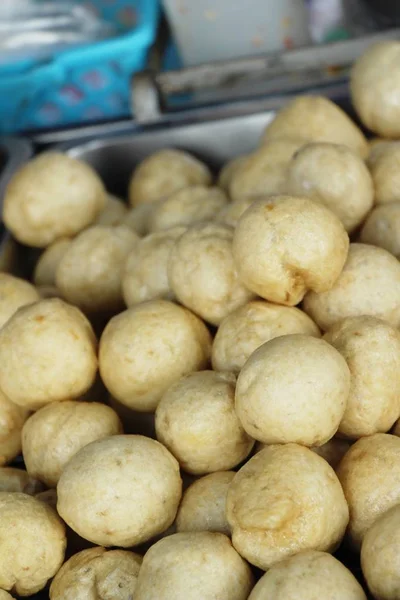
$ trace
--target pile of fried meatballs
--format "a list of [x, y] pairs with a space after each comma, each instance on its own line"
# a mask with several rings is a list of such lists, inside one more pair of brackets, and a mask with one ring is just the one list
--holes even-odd
[[[288, 101], [261, 135], [259, 146], [249, 155], [237, 157], [216, 174], [195, 157], [179, 149], [165, 148], [144, 159], [132, 172], [127, 202], [111, 195], [91, 166], [62, 153], [44, 152], [21, 168], [12, 178], [4, 198], [3, 220], [15, 241], [41, 251], [30, 282], [8, 270], [4, 260], [0, 278], [0, 600], [34, 595], [42, 590], [53, 600], [364, 600], [397, 600], [400, 594], [400, 140], [400, 42], [386, 42], [373, 46], [353, 65], [350, 94], [362, 125], [376, 137], [371, 139], [335, 104], [322, 96], [301, 96]], [[351, 569], [341, 558], [344, 549], [361, 568]]]

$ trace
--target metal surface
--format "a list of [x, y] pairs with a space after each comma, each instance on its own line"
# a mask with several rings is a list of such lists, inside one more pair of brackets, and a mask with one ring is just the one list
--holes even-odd
[[33, 152], [32, 145], [26, 140], [11, 138], [1, 138], [0, 143], [0, 206], [2, 206], [2, 201], [6, 187], [11, 177], [15, 171], [32, 156]]
[[182, 149], [192, 153], [209, 164], [211, 168], [218, 169], [228, 160], [240, 154], [249, 152], [255, 148], [257, 144], [262, 131], [271, 120], [275, 114], [272, 110], [267, 112], [216, 121], [177, 126], [172, 128], [151, 131], [146, 131], [118, 137], [107, 137], [83, 143], [63, 144], [57, 147], [76, 158], [84, 160], [93, 166], [103, 179], [109, 191], [121, 195], [126, 195], [129, 179], [136, 164], [150, 154], [163, 148], [172, 147]]
[[[11, 178], [17, 169], [21, 167], [33, 154], [33, 147], [28, 141], [14, 138], [2, 138], [0, 141], [0, 209], [2, 215], [3, 201], [6, 188]], [[9, 233], [5, 228], [0, 219], [0, 270], [12, 270], [19, 259], [17, 248]]]

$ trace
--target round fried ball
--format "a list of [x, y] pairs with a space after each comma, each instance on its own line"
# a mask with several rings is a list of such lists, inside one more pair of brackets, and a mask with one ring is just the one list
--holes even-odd
[[253, 292], [270, 301], [290, 306], [294, 306], [301, 301], [308, 290], [319, 292], [330, 290], [339, 276], [346, 261], [349, 243], [348, 236], [338, 218], [327, 208], [306, 198], [286, 196], [277, 196], [256, 201], [242, 216], [235, 230], [233, 242], [233, 255], [241, 280]]
[[0, 466], [6, 465], [19, 455], [21, 451], [21, 436], [22, 428], [30, 413], [26, 409], [11, 402], [0, 390]]
[[94, 222], [95, 225], [112, 226], [117, 226], [123, 224], [126, 217], [128, 213], [128, 207], [126, 203], [122, 200], [114, 195], [108, 194], [105, 207], [102, 211], [97, 217]]
[[360, 234], [360, 241], [366, 244], [370, 244], [385, 249], [399, 259], [400, 257], [400, 201], [375, 207], [366, 220]]
[[228, 199], [223, 191], [219, 187], [191, 186], [177, 191], [155, 205], [149, 220], [150, 232], [165, 230], [179, 226], [189, 226], [196, 223], [214, 220], [216, 214], [228, 204]]
[[346, 408], [338, 430], [339, 434], [350, 439], [354, 439], [380, 432], [387, 432], [400, 416], [400, 333], [394, 326], [374, 317], [361, 316], [348, 318], [338, 323], [325, 335], [324, 339], [336, 348], [347, 362], [351, 375], [351, 385]]
[[175, 227], [164, 231], [155, 232], [141, 239], [130, 253], [125, 263], [122, 279], [122, 292], [125, 303], [128, 307], [149, 300], [161, 298], [173, 301], [174, 295], [169, 284], [168, 273], [168, 265], [170, 254], [176, 240], [186, 231], [186, 227]]
[[264, 570], [283, 559], [305, 550], [333, 551], [340, 543], [344, 535], [349, 517], [349, 512], [342, 488], [334, 471], [325, 460], [309, 449], [295, 444], [270, 446], [259, 452], [245, 464], [235, 476], [228, 491], [227, 502], [227, 519], [232, 531], [233, 545], [246, 560]]
[[62, 238], [49, 245], [41, 255], [36, 265], [33, 277], [35, 285], [40, 287], [45, 286], [50, 286], [55, 287], [56, 283], [56, 272], [60, 262], [70, 245], [71, 240], [67, 238]]
[[368, 155], [368, 142], [361, 131], [343, 110], [326, 97], [321, 96], [301, 95], [290, 101], [280, 110], [264, 132], [263, 141], [279, 138], [291, 137], [295, 134], [296, 138], [302, 139], [306, 142], [326, 142], [345, 145], [364, 158]]
[[210, 185], [212, 178], [209, 169], [200, 161], [188, 153], [174, 149], [165, 149], [157, 152], [144, 159], [134, 170], [129, 187], [129, 201], [132, 206], [157, 201], [185, 187], [196, 185]]
[[0, 492], [18, 492], [34, 496], [43, 491], [44, 487], [43, 484], [32, 476], [26, 471], [22, 469], [11, 467], [2, 467], [0, 470]]
[[63, 565], [52, 582], [50, 589], [50, 600], [63, 600], [70, 598], [76, 600], [100, 599], [109, 600], [132, 600], [134, 596], [139, 572], [143, 557], [135, 553], [123, 550], [107, 550], [101, 547], [94, 547], [75, 554]]
[[350, 447], [350, 442], [346, 440], [336, 437], [334, 437], [323, 445], [309, 448], [327, 461], [333, 469], [336, 469], [343, 457], [346, 453]]
[[211, 352], [211, 336], [204, 323], [189, 311], [171, 302], [163, 300], [153, 300], [131, 308], [111, 319], [104, 331], [100, 343], [99, 359], [101, 376], [108, 390], [118, 401], [132, 409], [144, 412], [150, 412], [155, 410], [162, 396], [171, 385], [186, 374], [203, 369], [207, 366]]
[[350, 87], [353, 104], [363, 124], [375, 133], [385, 138], [395, 138], [400, 136], [400, 109], [398, 101], [398, 96], [400, 92], [400, 79], [398, 73], [398, 63], [400, 56], [400, 43], [396, 41], [384, 41], [370, 46], [356, 61], [352, 69], [350, 81]]
[[14, 597], [9, 594], [9, 593], [3, 590], [0, 590], [0, 600], [14, 600]]
[[386, 204], [400, 200], [399, 186], [400, 182], [399, 170], [400, 166], [400, 142], [392, 142], [379, 147], [369, 157], [368, 163], [374, 185], [375, 197], [375, 203], [378, 205]]
[[137, 584], [135, 600], [213, 600], [218, 598], [233, 600], [247, 600], [253, 585], [253, 577], [249, 567], [232, 546], [228, 537], [219, 533], [203, 532], [192, 532], [188, 533], [177, 533], [161, 540], [151, 547], [144, 557]]
[[216, 218], [216, 222], [222, 223], [231, 227], [235, 228], [240, 219], [243, 214], [253, 203], [257, 198], [250, 196], [244, 196], [244, 197], [233, 202], [231, 202], [226, 205], [217, 213]]
[[154, 207], [154, 202], [149, 204], [141, 204], [137, 206], [130, 209], [127, 214], [123, 221], [123, 224], [130, 228], [135, 233], [139, 236], [142, 237], [149, 233], [149, 225], [150, 217]]
[[354, 548], [359, 549], [366, 533], [382, 514], [395, 505], [400, 503], [400, 439], [394, 435], [378, 433], [360, 439], [351, 446], [339, 465], [337, 473], [346, 497], [350, 512], [350, 519], [348, 533], [351, 542]]
[[42, 300], [43, 299], [54, 298], [58, 298], [62, 299], [62, 296], [60, 292], [57, 288], [56, 286], [39, 286], [38, 285], [37, 290]]
[[109, 227], [98, 225], [88, 229], [77, 236], [70, 244], [58, 266], [56, 274], [56, 283], [64, 298], [72, 304], [76, 305], [88, 314], [116, 312], [122, 309], [124, 304], [122, 296], [121, 285], [123, 271], [126, 259], [138, 241], [138, 237], [127, 226]]
[[310, 550], [298, 554], [276, 564], [265, 574], [261, 578], [249, 596], [249, 600], [308, 600], [320, 598], [327, 600], [367, 600], [365, 593], [353, 574], [340, 562], [329, 553]]
[[183, 495], [176, 519], [176, 532], [203, 531], [218, 532], [230, 536], [230, 529], [226, 517], [226, 499], [229, 486], [235, 476], [235, 472], [230, 471], [215, 472], [200, 478], [189, 486]]
[[122, 433], [122, 425], [115, 411], [108, 406], [94, 402], [65, 401], [53, 403], [42, 408], [28, 419], [24, 426], [22, 434], [22, 447], [24, 460], [28, 473], [42, 481], [49, 487], [56, 487], [57, 483], [66, 464], [79, 450], [91, 442], [110, 436]]
[[248, 456], [255, 442], [246, 434], [235, 412], [234, 402], [236, 378], [232, 373], [217, 373], [210, 370], [188, 375], [173, 385], [163, 396], [156, 410], [156, 427], [157, 439], [168, 448], [177, 459], [184, 471], [194, 474], [203, 474], [233, 468]]
[[48, 505], [27, 494], [17, 493], [0, 492], [0, 585], [2, 589], [15, 591], [19, 596], [30, 596], [44, 588], [48, 580], [55, 575], [63, 563], [66, 544], [65, 527], [56, 512]]
[[251, 299], [255, 295], [245, 287], [239, 279], [232, 255], [233, 230], [229, 227], [216, 223], [205, 223], [194, 225], [178, 238], [171, 251], [168, 269], [169, 280], [172, 290], [179, 302], [213, 325], [217, 325], [231, 312]]
[[60, 153], [51, 152], [41, 154], [27, 163], [14, 175], [9, 184], [4, 199], [3, 218], [7, 227], [20, 242], [35, 247], [44, 248], [60, 238], [73, 236], [93, 222], [105, 206], [107, 195], [102, 182], [93, 169], [85, 163]]
[[[335, 437], [334, 437], [323, 445], [319, 446], [310, 447], [311, 450], [327, 461], [330, 466], [334, 469], [336, 469], [341, 460], [350, 447], [350, 441]], [[255, 448], [256, 453], [270, 446], [261, 442], [257, 442]]]
[[293, 156], [304, 144], [304, 140], [300, 140], [288, 138], [282, 139], [273, 139], [268, 141], [254, 152], [243, 159], [236, 169], [231, 179], [229, 187], [229, 195], [234, 202], [249, 197], [255, 199], [262, 196], [282, 193], [286, 186], [288, 165]]
[[27, 281], [24, 280], [7, 273], [0, 273], [0, 328], [7, 322], [12, 315], [14, 315], [19, 308], [36, 302], [40, 299], [40, 295], [35, 287]]
[[368, 585], [369, 589], [375, 598], [379, 600], [395, 600], [398, 598], [400, 583], [400, 566], [399, 562], [400, 552], [400, 505], [396, 505], [385, 513], [376, 521], [366, 533], [362, 543], [361, 552], [361, 561], [362, 571]]
[[264, 343], [276, 337], [289, 334], [303, 334], [320, 337], [319, 329], [311, 319], [303, 312], [297, 308], [277, 305], [261, 300], [254, 300], [240, 307], [227, 316], [221, 323], [214, 339], [212, 351], [212, 364], [215, 371], [230, 371], [238, 374], [252, 353]]
[[[67, 464], [62, 473], [57, 487], [58, 499], [57, 508], [60, 515], [69, 526], [83, 538], [101, 546], [112, 546], [131, 547], [145, 541], [166, 530], [174, 521], [181, 497], [182, 487], [178, 463], [168, 450], [156, 441], [142, 436], [132, 435], [119, 435], [95, 441], [81, 449]], [[90, 474], [90, 485], [88, 485], [88, 474]]]
[[350, 245], [348, 257], [341, 274], [331, 289], [323, 292], [310, 291], [304, 299], [303, 308], [322, 330], [326, 331], [338, 322], [347, 317], [367, 315], [382, 319], [397, 327], [400, 323], [400, 265], [397, 259], [384, 249], [364, 244], [355, 243]]
[[338, 351], [323, 340], [301, 334], [293, 334], [276, 338], [262, 345], [250, 357], [240, 372], [236, 386], [235, 403], [236, 412], [246, 432], [256, 440], [269, 444], [294, 442], [308, 446], [319, 446], [328, 441], [337, 431], [345, 410], [350, 389], [350, 372], [345, 360]]
[[35, 410], [51, 402], [79, 397], [90, 388], [95, 379], [97, 368], [96, 339], [90, 324], [84, 315], [76, 308], [58, 299], [47, 299], [19, 309], [0, 331], [0, 388], [11, 401], [25, 408]]
[[235, 174], [236, 170], [243, 162], [246, 158], [246, 156], [238, 156], [231, 160], [226, 163], [221, 169], [219, 173], [218, 180], [218, 186], [223, 190], [229, 194], [229, 189], [232, 178]]
[[374, 189], [372, 179], [367, 167], [361, 157], [345, 146], [325, 143], [312, 143], [305, 146], [296, 153], [289, 164], [286, 191], [296, 196], [308, 197], [316, 202], [320, 202], [338, 216], [347, 231], [351, 232], [361, 224], [372, 207], [374, 198]]

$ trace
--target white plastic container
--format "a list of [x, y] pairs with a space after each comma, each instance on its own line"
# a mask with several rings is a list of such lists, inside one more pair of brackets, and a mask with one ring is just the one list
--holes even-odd
[[212, 61], [239, 58], [300, 47], [310, 43], [307, 0], [162, 0], [185, 67]]

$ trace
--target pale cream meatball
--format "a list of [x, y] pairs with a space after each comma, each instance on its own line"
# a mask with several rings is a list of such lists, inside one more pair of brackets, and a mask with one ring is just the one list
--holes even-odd
[[304, 144], [304, 140], [289, 139], [277, 139], [269, 140], [254, 152], [243, 159], [243, 160], [237, 167], [231, 179], [229, 187], [229, 195], [233, 201], [238, 201], [249, 197], [255, 199], [262, 196], [282, 193], [286, 189], [287, 171], [289, 163], [293, 156]]
[[210, 185], [212, 177], [208, 167], [189, 153], [174, 149], [163, 149], [151, 155], [142, 161], [133, 172], [129, 187], [129, 200], [131, 205], [135, 206], [145, 203], [151, 203], [166, 197], [182, 188], [195, 185]]
[[39, 286], [36, 288], [39, 294], [41, 299], [55, 298], [59, 298], [62, 299], [62, 296], [60, 291], [58, 290], [56, 286]]
[[0, 492], [0, 587], [5, 590], [11, 590], [21, 596], [30, 596], [44, 588], [48, 580], [55, 575], [63, 563], [66, 544], [65, 527], [55, 510], [46, 504], [27, 494]]
[[231, 181], [238, 167], [243, 163], [247, 156], [238, 156], [231, 160], [226, 163], [221, 169], [219, 173], [218, 180], [218, 186], [223, 190], [228, 193]]
[[26, 409], [11, 402], [0, 390], [0, 466], [6, 465], [19, 455], [21, 451], [21, 436], [22, 428], [30, 413]]
[[[351, 443], [347, 440], [335, 437], [333, 437], [323, 445], [319, 446], [310, 447], [311, 450], [327, 461], [330, 466], [335, 470], [350, 447]], [[255, 448], [256, 454], [270, 445], [261, 442], [257, 442]]]
[[324, 339], [338, 350], [347, 362], [351, 375], [351, 385], [346, 408], [338, 430], [339, 434], [350, 439], [354, 439], [380, 432], [387, 432], [400, 416], [400, 333], [394, 326], [373, 317], [361, 316], [348, 318], [338, 323], [325, 335]]
[[336, 433], [345, 411], [350, 388], [350, 372], [345, 360], [338, 351], [323, 340], [300, 334], [293, 334], [276, 338], [262, 345], [252, 354], [240, 372], [236, 386], [235, 403], [236, 412], [246, 432], [256, 440], [269, 444], [294, 442], [307, 446], [318, 446], [324, 444]]
[[294, 306], [301, 301], [308, 290], [320, 293], [331, 289], [338, 278], [346, 261], [349, 244], [348, 236], [340, 220], [327, 208], [307, 198], [284, 196], [276, 196], [256, 201], [242, 216], [235, 230], [233, 242], [233, 255], [241, 280], [253, 292], [270, 301], [290, 306]]
[[399, 259], [400, 257], [400, 201], [375, 207], [366, 220], [360, 234], [360, 241], [366, 244], [370, 244], [385, 249]]
[[81, 600], [95, 599], [104, 600], [132, 600], [134, 596], [139, 572], [142, 561], [142, 557], [138, 554], [122, 550], [107, 550], [101, 547], [94, 547], [75, 554], [63, 565], [52, 582], [50, 589], [50, 600], [64, 600], [68, 599]]
[[40, 299], [40, 295], [35, 287], [27, 281], [24, 280], [7, 273], [0, 273], [0, 328], [8, 321], [10, 317], [14, 315], [19, 308], [36, 302]]
[[164, 231], [156, 232], [141, 239], [128, 256], [125, 265], [122, 278], [122, 292], [124, 300], [128, 307], [149, 300], [161, 298], [173, 301], [174, 295], [169, 284], [168, 273], [168, 264], [171, 252], [176, 240], [186, 231], [186, 227], [175, 227]]
[[44, 485], [32, 476], [25, 470], [12, 467], [2, 467], [0, 470], [0, 492], [15, 492], [22, 493], [34, 496], [43, 491]]
[[149, 223], [150, 217], [154, 207], [153, 203], [148, 204], [141, 204], [137, 206], [130, 209], [123, 221], [123, 224], [133, 230], [138, 236], [143, 237], [149, 233]]
[[165, 230], [179, 226], [189, 226], [197, 223], [214, 220], [216, 214], [228, 204], [228, 199], [225, 193], [218, 187], [192, 186], [177, 191], [155, 205], [149, 220], [150, 232]]
[[97, 370], [96, 339], [90, 323], [78, 309], [58, 299], [47, 299], [19, 309], [0, 331], [0, 388], [11, 401], [27, 409], [35, 410], [51, 402], [79, 397], [89, 389], [95, 380]]
[[398, 65], [400, 57], [400, 42], [392, 40], [380, 42], [369, 47], [356, 61], [352, 69], [350, 80], [350, 87], [353, 104], [363, 124], [375, 133], [386, 138], [395, 138], [400, 136], [400, 109], [398, 101], [400, 90], [400, 77], [398, 71]]
[[179, 302], [197, 314], [206, 321], [217, 326], [228, 314], [254, 297], [253, 293], [246, 288], [240, 280], [234, 262], [232, 252], [233, 228], [217, 223], [204, 223], [195, 225], [178, 238], [171, 252], [168, 268], [169, 281], [171, 288]]
[[202, 531], [208, 531], [221, 533], [230, 536], [230, 529], [226, 517], [226, 499], [229, 486], [235, 476], [235, 472], [231, 471], [215, 472], [200, 478], [189, 486], [183, 495], [176, 519], [176, 524], [177, 532]]
[[368, 143], [362, 132], [343, 110], [326, 97], [321, 96], [301, 95], [290, 101], [279, 111], [274, 119], [266, 128], [262, 141], [268, 141], [272, 139], [296, 136], [306, 142], [326, 142], [345, 145], [364, 158], [368, 155]]
[[[156, 441], [143, 436], [131, 435], [119, 435], [95, 441], [81, 449], [66, 465], [61, 475], [57, 488], [58, 497], [57, 510], [65, 522], [81, 537], [101, 546], [112, 546], [131, 547], [139, 544], [166, 530], [174, 521], [181, 497], [182, 487], [178, 462], [167, 449]], [[90, 485], [88, 485], [88, 474], [90, 474]]]
[[371, 160], [374, 160], [379, 153], [384, 150], [385, 146], [392, 144], [394, 141], [378, 137], [376, 137], [368, 140], [369, 152], [367, 159], [367, 164], [369, 164]]
[[355, 153], [346, 146], [326, 143], [312, 143], [305, 146], [296, 153], [289, 164], [286, 190], [294, 195], [307, 197], [324, 205], [337, 215], [345, 227], [346, 231], [351, 232], [361, 224], [372, 207], [374, 198], [374, 188], [371, 176], [363, 160]]
[[161, 398], [170, 386], [186, 374], [203, 369], [208, 365], [211, 352], [211, 336], [205, 324], [189, 311], [171, 302], [163, 300], [154, 300], [133, 307], [111, 319], [104, 331], [100, 343], [99, 359], [101, 376], [109, 392], [121, 403], [132, 409], [142, 412], [151, 412], [155, 410]]
[[179, 462], [183, 470], [193, 474], [204, 474], [233, 468], [248, 456], [255, 442], [246, 434], [235, 412], [235, 391], [236, 377], [230, 373], [216, 373], [211, 370], [188, 375], [172, 386], [161, 399], [156, 411], [156, 429], [157, 439], [169, 449]]
[[371, 155], [369, 159], [368, 164], [371, 174], [374, 186], [375, 196], [375, 203], [378, 205], [384, 205], [390, 203], [395, 202], [400, 200], [400, 191], [399, 193], [400, 179], [399, 173], [400, 165], [400, 142], [392, 142], [379, 147]]
[[0, 600], [14, 600], [14, 597], [9, 594], [9, 593], [3, 590], [0, 590]]
[[128, 214], [128, 206], [124, 201], [117, 197], [111, 194], [108, 194], [105, 207], [95, 220], [94, 224], [98, 225], [109, 226], [117, 226], [125, 223], [124, 221]]
[[396, 505], [381, 516], [366, 533], [361, 548], [361, 561], [362, 571], [373, 597], [379, 600], [395, 600], [399, 597], [400, 577], [400, 505]]
[[70, 245], [71, 240], [67, 238], [61, 238], [53, 243], [47, 248], [44, 251], [41, 255], [36, 265], [33, 276], [33, 280], [36, 286], [41, 287], [45, 286], [48, 287], [55, 287], [56, 283], [56, 272], [59, 264]]
[[351, 445], [349, 441], [336, 437], [334, 437], [321, 446], [309, 448], [327, 461], [333, 469], [336, 469], [343, 457], [349, 449]]
[[14, 175], [9, 184], [4, 199], [3, 217], [6, 225], [18, 241], [31, 246], [43, 248], [60, 238], [73, 236], [93, 222], [105, 206], [107, 195], [102, 182], [93, 169], [87, 164], [61, 153], [50, 152], [41, 154], [27, 163]]
[[108, 406], [94, 402], [65, 401], [53, 403], [42, 408], [28, 419], [24, 426], [22, 434], [22, 448], [25, 465], [29, 474], [43, 482], [49, 487], [56, 487], [57, 483], [66, 464], [81, 448], [96, 440], [122, 433], [122, 425], [115, 411]]
[[125, 226], [109, 227], [98, 225], [90, 228], [78, 235], [70, 244], [58, 266], [56, 274], [56, 284], [64, 298], [72, 304], [76, 305], [88, 314], [111, 313], [121, 310], [124, 306], [121, 289], [122, 275], [126, 260], [129, 254], [135, 247], [138, 241], [138, 236]]
[[235, 476], [228, 491], [227, 502], [227, 519], [232, 531], [233, 545], [244, 558], [257, 567], [266, 570], [279, 561], [305, 550], [333, 551], [340, 543], [344, 535], [349, 517], [349, 510], [339, 481], [333, 470], [325, 460], [307, 448], [294, 444], [270, 446], [259, 452], [245, 464]]
[[212, 351], [212, 364], [214, 369], [218, 371], [228, 371], [239, 373], [247, 360], [254, 351], [267, 341], [279, 336], [297, 333], [320, 337], [319, 329], [313, 321], [303, 312], [297, 308], [281, 306], [260, 300], [254, 300], [235, 310], [222, 321], [214, 339]]
[[322, 598], [326, 600], [367, 600], [365, 593], [353, 574], [340, 562], [329, 553], [309, 550], [298, 554], [280, 562], [272, 567], [267, 573], [263, 575], [249, 596], [249, 600], [308, 600]]
[[236, 227], [238, 222], [240, 218], [247, 209], [252, 205], [256, 198], [249, 196], [244, 196], [244, 197], [233, 202], [229, 203], [218, 212], [216, 216], [216, 222], [222, 223], [231, 227]]
[[228, 537], [219, 533], [204, 532], [176, 533], [152, 546], [145, 556], [139, 574], [136, 590], [135, 600], [213, 600], [219, 598], [228, 600], [247, 600], [253, 585], [253, 577], [249, 567], [232, 546]]
[[340, 463], [337, 472], [341, 484], [350, 510], [350, 518], [348, 533], [351, 542], [354, 548], [359, 549], [365, 535], [368, 530], [382, 514], [395, 505], [400, 503], [400, 439], [394, 435], [378, 433], [367, 437], [362, 438], [353, 444]]
[[355, 243], [350, 245], [348, 257], [341, 274], [332, 288], [328, 291], [322, 292], [310, 291], [304, 299], [303, 308], [322, 330], [326, 331], [343, 318], [366, 315], [382, 319], [397, 327], [400, 323], [400, 265], [397, 259], [386, 250], [365, 244]]

